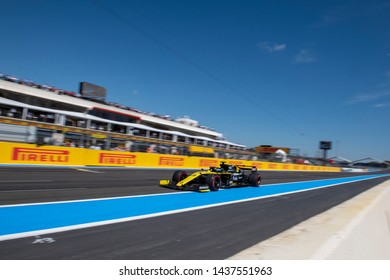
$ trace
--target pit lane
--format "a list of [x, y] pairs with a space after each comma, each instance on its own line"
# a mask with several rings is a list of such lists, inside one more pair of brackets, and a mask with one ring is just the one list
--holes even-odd
[[[379, 177], [368, 180], [345, 184], [336, 188], [319, 189], [300, 193], [289, 194], [257, 200], [186, 212], [89, 228], [49, 234], [44, 236], [33, 236], [0, 242], [0, 259], [224, 259], [248, 247], [274, 235], [355, 195], [384, 181], [387, 177]], [[161, 193], [173, 193], [173, 190], [158, 187], [158, 179], [171, 177], [172, 171], [104, 168], [83, 169], [63, 168], [26, 168], [6, 167], [0, 169], [0, 204], [5, 205], [112, 197], [142, 195]], [[263, 185], [356, 176], [357, 174], [341, 173], [279, 172], [263, 172]]]

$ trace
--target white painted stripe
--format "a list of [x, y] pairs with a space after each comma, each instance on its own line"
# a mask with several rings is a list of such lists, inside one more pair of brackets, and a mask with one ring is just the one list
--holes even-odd
[[42, 183], [53, 182], [53, 180], [1, 180], [0, 183]]
[[11, 207], [27, 206], [42, 205], [54, 204], [71, 203], [83, 202], [100, 201], [109, 200], [124, 199], [128, 198], [145, 197], [154, 196], [175, 195], [183, 195], [188, 194], [191, 192], [186, 192], [182, 191], [184, 192], [165, 193], [157, 194], [136, 195], [130, 196], [110, 197], [101, 198], [87, 199], [72, 200], [62, 201], [45, 202], [31, 203], [16, 204], [6, 205], [0, 205], [0, 208]]
[[88, 169], [80, 168], [75, 168], [75, 170], [85, 172], [100, 174], [104, 174], [106, 172], [97, 171]]
[[[26, 189], [22, 190], [10, 190], [0, 191], [0, 193], [7, 193], [24, 192], [36, 192], [53, 191], [60, 191], [75, 190], [75, 188], [60, 188], [62, 189], [54, 188], [49, 188], [45, 189], [36, 189], [30, 190]], [[77, 188], [78, 190], [81, 189], [88, 189], [86, 188]]]

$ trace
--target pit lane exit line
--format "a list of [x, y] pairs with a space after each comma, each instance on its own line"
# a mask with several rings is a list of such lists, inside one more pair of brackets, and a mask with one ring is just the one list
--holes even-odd
[[275, 184], [256, 187], [234, 188], [221, 191], [204, 193], [184, 192], [167, 194], [147, 195], [111, 198], [55, 202], [0, 206], [0, 241], [5, 240], [84, 228], [153, 217], [201, 209], [242, 202], [261, 199], [269, 197], [341, 185], [343, 184], [383, 177], [389, 175], [369, 175], [353, 177]]

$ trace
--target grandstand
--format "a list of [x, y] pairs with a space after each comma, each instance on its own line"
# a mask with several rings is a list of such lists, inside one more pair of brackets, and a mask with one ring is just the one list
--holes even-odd
[[[256, 154], [248, 150], [246, 146], [230, 142], [223, 138], [223, 134], [204, 126], [200, 126], [197, 122], [186, 117], [174, 120], [167, 116], [155, 115], [127, 106], [84, 97], [77, 93], [39, 84], [9, 76], [0, 74], [0, 141], [13, 141], [55, 145], [62, 145], [100, 149], [187, 155], [197, 155], [213, 157], [248, 159], [255, 159]], [[21, 137], [25, 132], [26, 136]]]

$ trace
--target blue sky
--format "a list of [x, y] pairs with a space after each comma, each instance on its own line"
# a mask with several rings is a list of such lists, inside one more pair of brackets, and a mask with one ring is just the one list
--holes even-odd
[[304, 1], [218, 0], [109, 0], [1, 1], [0, 24], [2, 28], [2, 39], [0, 45], [0, 72], [69, 90], [77, 91], [79, 81], [86, 81], [103, 86], [108, 90], [108, 100], [159, 114], [168, 114], [175, 118], [186, 115], [223, 133], [231, 141], [251, 147], [264, 144], [300, 149], [300, 154], [317, 155], [319, 141], [326, 140], [334, 142], [329, 156], [340, 156], [355, 160], [366, 157], [390, 160], [390, 1]]

